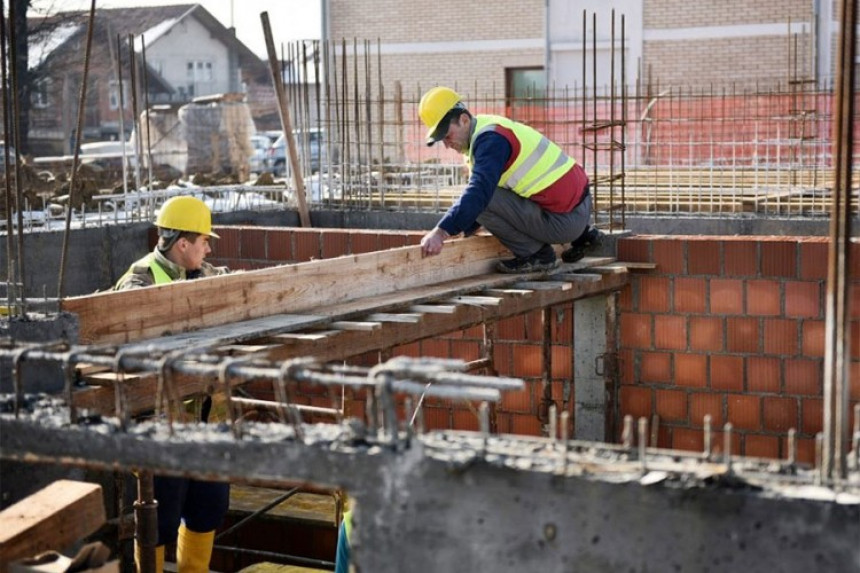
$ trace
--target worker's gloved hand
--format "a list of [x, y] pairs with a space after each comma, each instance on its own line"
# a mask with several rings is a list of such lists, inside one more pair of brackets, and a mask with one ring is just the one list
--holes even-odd
[[441, 252], [443, 245], [445, 239], [449, 236], [447, 232], [440, 228], [436, 227], [422, 238], [420, 245], [421, 245], [421, 252], [423, 257], [437, 255]]

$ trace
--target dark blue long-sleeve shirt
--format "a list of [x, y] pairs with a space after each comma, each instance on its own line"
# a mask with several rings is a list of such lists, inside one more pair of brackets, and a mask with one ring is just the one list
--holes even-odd
[[468, 233], [473, 232], [478, 228], [477, 217], [486, 209], [497, 187], [506, 164], [510, 158], [512, 151], [511, 145], [504, 136], [492, 131], [486, 131], [477, 137], [474, 142], [473, 162], [469, 181], [461, 196], [440, 221], [438, 226], [452, 236], [463, 232]]

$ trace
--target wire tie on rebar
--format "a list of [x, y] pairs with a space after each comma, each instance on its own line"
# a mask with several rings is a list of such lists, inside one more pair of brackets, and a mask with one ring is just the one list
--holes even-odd
[[234, 358], [228, 358], [221, 363], [218, 368], [218, 379], [223, 391], [225, 395], [227, 413], [230, 425], [234, 438], [241, 439], [241, 432], [236, 420], [232, 398], [232, 391], [230, 381], [230, 367], [237, 363], [245, 361], [244, 359]]
[[[413, 401], [411, 396], [407, 396], [404, 400], [404, 408], [407, 415], [410, 419], [414, 416], [413, 406]], [[413, 436], [413, 429], [411, 423], [404, 423], [404, 430], [406, 437], [407, 443], [411, 443], [411, 440]]]
[[569, 435], [570, 413], [566, 410], [562, 410], [560, 417], [561, 446], [562, 462], [562, 467], [563, 475], [567, 475], [569, 440]]
[[296, 441], [303, 441], [304, 437], [304, 433], [302, 429], [302, 420], [300, 412], [295, 408], [292, 407], [289, 391], [287, 387], [287, 381], [295, 379], [297, 371], [303, 368], [307, 368], [310, 364], [309, 360], [293, 359], [283, 363], [280, 370], [280, 375], [278, 379], [278, 388], [280, 392], [278, 400], [286, 410], [294, 429], [294, 433]]
[[824, 436], [822, 432], [818, 432], [815, 436], [815, 464], [814, 481], [815, 485], [822, 485], [825, 470], [823, 460], [823, 454]]
[[557, 408], [554, 402], [548, 407], [548, 436], [550, 440], [551, 444], [555, 445], [558, 439], [558, 431]]
[[378, 402], [382, 409], [382, 417], [383, 433], [386, 434], [390, 443], [394, 444], [398, 438], [397, 423], [392, 386], [394, 374], [384, 363], [371, 368], [368, 374], [368, 379], [375, 381], [374, 390], [377, 394]]
[[787, 435], [787, 462], [790, 467], [793, 467], [796, 463], [797, 446], [796, 429], [794, 428], [789, 428]]
[[73, 393], [76, 380], [76, 370], [75, 368], [77, 353], [73, 351], [69, 351], [64, 356], [62, 362], [62, 366], [64, 378], [64, 391], [68, 403], [70, 424], [77, 424], [77, 409], [74, 402]]
[[16, 420], [19, 416], [20, 410], [24, 397], [23, 390], [23, 377], [20, 366], [21, 361], [23, 361], [26, 354], [30, 349], [29, 347], [24, 347], [14, 352], [12, 360], [12, 368], [14, 391], [14, 412]]
[[482, 439], [482, 457], [486, 458], [488, 442], [490, 434], [489, 413], [489, 404], [483, 400], [479, 406], [478, 410], [479, 416], [479, 427]]
[[187, 352], [187, 349], [179, 349], [164, 356], [159, 365], [160, 378], [163, 384], [162, 395], [160, 399], [157, 398], [156, 404], [157, 408], [166, 403], [166, 414], [169, 435], [174, 436], [174, 415], [179, 401], [174, 381], [175, 370], [173, 366], [177, 360]]
[[643, 474], [647, 472], [647, 461], [646, 459], [647, 455], [646, 451], [647, 445], [647, 435], [648, 421], [646, 417], [640, 417], [638, 421], [638, 440], [639, 460]]
[[124, 370], [122, 365], [122, 361], [125, 355], [129, 351], [125, 350], [119, 350], [115, 357], [114, 366], [114, 370], [117, 374], [117, 378], [114, 382], [115, 402], [115, 412], [119, 422], [121, 430], [126, 432], [129, 423], [124, 384]]

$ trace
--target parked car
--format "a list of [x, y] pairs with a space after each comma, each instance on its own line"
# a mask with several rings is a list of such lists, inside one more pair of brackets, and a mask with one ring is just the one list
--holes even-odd
[[[324, 139], [324, 131], [316, 128], [305, 131], [299, 130], [292, 132], [298, 149], [299, 160], [304, 169], [309, 169], [308, 174], [320, 171], [328, 162], [328, 156]], [[286, 137], [282, 134], [268, 150], [266, 161], [266, 168], [277, 176], [283, 176], [287, 174], [286, 145]]]
[[254, 173], [260, 173], [266, 169], [266, 159], [268, 150], [272, 142], [266, 135], [254, 135], [250, 137], [251, 145], [253, 152], [249, 160], [250, 171]]

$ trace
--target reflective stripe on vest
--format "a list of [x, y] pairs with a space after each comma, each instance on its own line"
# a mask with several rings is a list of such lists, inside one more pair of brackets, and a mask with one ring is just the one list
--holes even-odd
[[529, 197], [545, 189], [562, 177], [576, 163], [574, 159], [566, 155], [559, 146], [531, 127], [513, 121], [501, 116], [489, 115], [477, 115], [476, 126], [470, 142], [470, 154], [466, 162], [472, 165], [474, 142], [480, 134], [490, 130], [495, 131], [499, 125], [512, 131], [520, 144], [520, 152], [514, 162], [502, 173], [498, 186], [510, 189], [522, 197]]
[[169, 274], [158, 264], [153, 253], [150, 252], [139, 260], [133, 263], [117, 282], [118, 286], [125, 277], [133, 273], [135, 268], [144, 266], [149, 268], [153, 275], [155, 285], [170, 283], [174, 281]]

